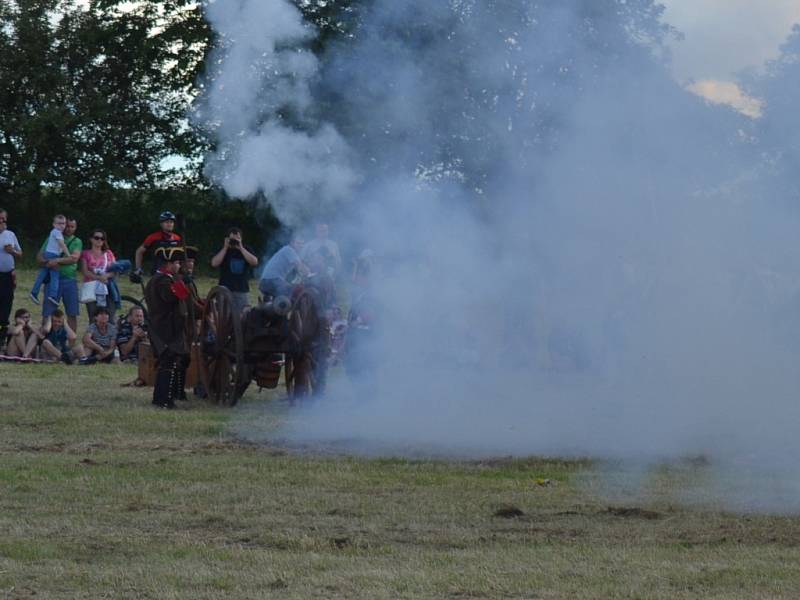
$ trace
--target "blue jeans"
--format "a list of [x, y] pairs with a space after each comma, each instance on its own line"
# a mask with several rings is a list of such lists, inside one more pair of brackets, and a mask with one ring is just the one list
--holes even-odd
[[109, 295], [115, 308], [120, 310], [121, 306], [121, 294], [117, 283], [116, 282], [115, 278], [110, 278], [107, 283], [107, 287], [109, 291]]
[[[109, 291], [109, 295], [117, 309], [121, 309], [121, 294], [115, 278], [110, 278], [107, 284]], [[127, 273], [131, 268], [131, 261], [124, 259], [118, 259], [107, 268], [107, 272], [120, 273]]]
[[[77, 317], [80, 311], [78, 306], [80, 306], [78, 292], [77, 280], [73, 278], [60, 277], [58, 294], [56, 300], [63, 301], [65, 312], [68, 316]], [[44, 301], [42, 314], [45, 317], [52, 315], [57, 306]]]
[[[59, 267], [52, 269], [44, 266], [39, 269], [39, 272], [35, 281], [31, 292], [33, 296], [38, 297], [40, 289], [49, 273], [49, 282], [46, 291], [46, 297], [56, 299], [58, 293], [60, 276]], [[47, 260], [59, 258], [61, 253], [43, 252], [43, 257]]]
[[107, 272], [124, 273], [130, 270], [132, 266], [130, 260], [124, 259], [118, 259], [107, 268]]

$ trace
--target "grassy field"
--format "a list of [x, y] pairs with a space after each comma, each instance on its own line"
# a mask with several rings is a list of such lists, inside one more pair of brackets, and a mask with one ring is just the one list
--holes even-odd
[[249, 391], [239, 406], [227, 411], [193, 399], [177, 412], [152, 410], [148, 390], [120, 386], [136, 375], [133, 366], [0, 365], [0, 598], [650, 598], [800, 598], [800, 518], [731, 514], [710, 504], [699, 508], [675, 504], [673, 491], [686, 477], [703, 477], [703, 462], [656, 473], [636, 500], [619, 497], [612, 502], [599, 491], [603, 484], [589, 462], [540, 458], [452, 461], [356, 458], [282, 446], [277, 442], [255, 445], [237, 437], [237, 423], [255, 414], [266, 432], [277, 427], [292, 409], [278, 395]]

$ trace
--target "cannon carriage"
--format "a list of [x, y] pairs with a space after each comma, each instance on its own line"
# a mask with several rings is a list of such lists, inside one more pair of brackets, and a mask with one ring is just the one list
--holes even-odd
[[290, 298], [280, 296], [273, 299], [265, 299], [242, 315], [235, 310], [232, 295], [226, 287], [217, 286], [210, 291], [199, 319], [198, 339], [200, 376], [210, 400], [222, 405], [233, 406], [254, 380], [259, 387], [273, 389], [277, 387], [282, 373], [289, 398], [294, 399], [322, 391], [325, 384], [330, 332], [322, 310], [319, 292], [312, 286], [298, 286]]

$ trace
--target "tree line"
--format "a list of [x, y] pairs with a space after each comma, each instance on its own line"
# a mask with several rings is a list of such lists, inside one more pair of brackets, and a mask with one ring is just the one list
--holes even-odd
[[[144, 0], [131, 3], [124, 0], [8, 0], [0, 3], [0, 176], [0, 206], [11, 210], [13, 227], [22, 239], [30, 242], [47, 233], [54, 211], [74, 215], [86, 226], [105, 227], [116, 248], [129, 253], [157, 223], [156, 216], [166, 207], [180, 215], [192, 242], [211, 247], [226, 224], [243, 226], [249, 242], [258, 247], [265, 231], [274, 231], [279, 225], [261, 198], [230, 200], [203, 176], [203, 157], [212, 145], [208, 132], [191, 124], [192, 104], [208, 83], [206, 58], [217, 43], [203, 16], [203, 3], [192, 0]], [[308, 15], [324, 28], [330, 10], [314, 5], [305, 8]]]

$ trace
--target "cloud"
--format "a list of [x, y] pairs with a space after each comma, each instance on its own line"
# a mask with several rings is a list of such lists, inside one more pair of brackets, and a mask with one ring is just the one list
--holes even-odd
[[702, 80], [691, 84], [686, 88], [692, 92], [712, 103], [728, 105], [745, 115], [752, 118], [758, 118], [762, 115], [763, 101], [746, 95], [736, 83], [730, 81], [708, 80]]

